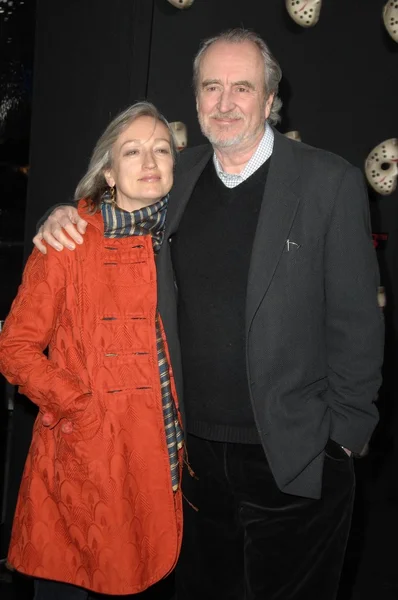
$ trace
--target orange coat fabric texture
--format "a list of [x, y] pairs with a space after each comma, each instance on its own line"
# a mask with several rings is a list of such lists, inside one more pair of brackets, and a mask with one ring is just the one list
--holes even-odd
[[[173, 493], [164, 426], [156, 343], [155, 317], [157, 308], [156, 269], [150, 235], [106, 240], [103, 235], [103, 222], [100, 213], [91, 216], [81, 213], [89, 223], [83, 244], [73, 252], [65, 250], [60, 253], [49, 249], [46, 257], [34, 250], [27, 263], [22, 283], [0, 338], [0, 371], [40, 408], [19, 492], [8, 559], [14, 568], [28, 575], [74, 584], [100, 593], [116, 595], [138, 593], [158, 581], [174, 568], [180, 550], [182, 530], [181, 491]], [[42, 412], [52, 412], [59, 421], [52, 429], [42, 425]], [[74, 428], [71, 434], [62, 433], [61, 425], [64, 418], [71, 420]], [[173, 377], [170, 372], [172, 391], [176, 399]], [[48, 358], [42, 353], [48, 345]]]

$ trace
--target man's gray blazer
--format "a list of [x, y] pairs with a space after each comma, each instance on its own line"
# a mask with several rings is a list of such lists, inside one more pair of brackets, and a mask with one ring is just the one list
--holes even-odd
[[[275, 131], [275, 142], [252, 251], [246, 299], [246, 369], [255, 419], [266, 455], [278, 486], [284, 492], [312, 498], [320, 498], [325, 444], [329, 438], [355, 452], [361, 452], [377, 422], [377, 411], [374, 404], [380, 384], [383, 349], [383, 317], [377, 303], [378, 269], [371, 237], [367, 196], [361, 172], [339, 157], [286, 138]], [[183, 413], [182, 379], [177, 320], [177, 291], [174, 284], [170, 248], [185, 206], [200, 175], [212, 154], [210, 145], [185, 150], [180, 156], [168, 211], [165, 242], [158, 258], [158, 282], [159, 306], [170, 349], [172, 365]]]

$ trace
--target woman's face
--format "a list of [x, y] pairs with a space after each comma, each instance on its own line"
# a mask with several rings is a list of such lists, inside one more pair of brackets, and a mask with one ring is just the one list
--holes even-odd
[[169, 131], [163, 123], [148, 116], [143, 116], [132, 122], [120, 135], [113, 147], [113, 163], [111, 168], [104, 173], [108, 185], [112, 187], [116, 185], [116, 202], [122, 208], [129, 211], [136, 210], [152, 204], [164, 197], [171, 189], [173, 182], [173, 161]]

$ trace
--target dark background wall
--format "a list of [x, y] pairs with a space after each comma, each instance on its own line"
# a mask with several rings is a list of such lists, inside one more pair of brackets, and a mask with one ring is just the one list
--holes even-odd
[[31, 249], [31, 239], [35, 231], [37, 220], [49, 206], [71, 198], [77, 183], [85, 171], [95, 142], [112, 117], [137, 98], [144, 99], [146, 94], [153, 8], [152, 0], [67, 0], [38, 0], [36, 15], [36, 40], [30, 156], [30, 176], [27, 205], [25, 238], [27, 252]]
[[15, 293], [20, 279], [23, 256], [24, 222], [28, 170], [29, 138], [32, 91], [32, 77], [35, 13], [35, 1], [12, 0], [6, 3], [0, 3], [0, 76], [0, 272], [2, 276], [0, 291], [0, 319], [4, 319], [9, 309], [11, 300]]

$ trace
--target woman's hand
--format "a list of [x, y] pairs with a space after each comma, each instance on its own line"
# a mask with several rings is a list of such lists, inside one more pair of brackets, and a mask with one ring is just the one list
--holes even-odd
[[78, 244], [83, 244], [83, 236], [87, 226], [87, 222], [79, 216], [77, 209], [73, 206], [69, 205], [65, 205], [55, 209], [42, 225], [33, 239], [33, 242], [38, 250], [46, 255], [47, 251], [46, 245], [43, 242], [43, 240], [58, 251], [62, 251], [64, 247], [74, 251], [76, 242]]
[[42, 422], [43, 426], [48, 427], [52, 429], [59, 424], [61, 432], [69, 435], [74, 434], [75, 441], [88, 440], [93, 438], [99, 431], [101, 425], [99, 413], [92, 398], [84, 410], [76, 411], [76, 418], [70, 419], [63, 417], [59, 418], [49, 411], [43, 413], [42, 418]]
[[[45, 412], [42, 416], [42, 424], [47, 427], [52, 428], [56, 426], [58, 422], [53, 413], [49, 412]], [[73, 432], [73, 426], [72, 422], [66, 419], [62, 420], [61, 428], [62, 432], [67, 434]]]

